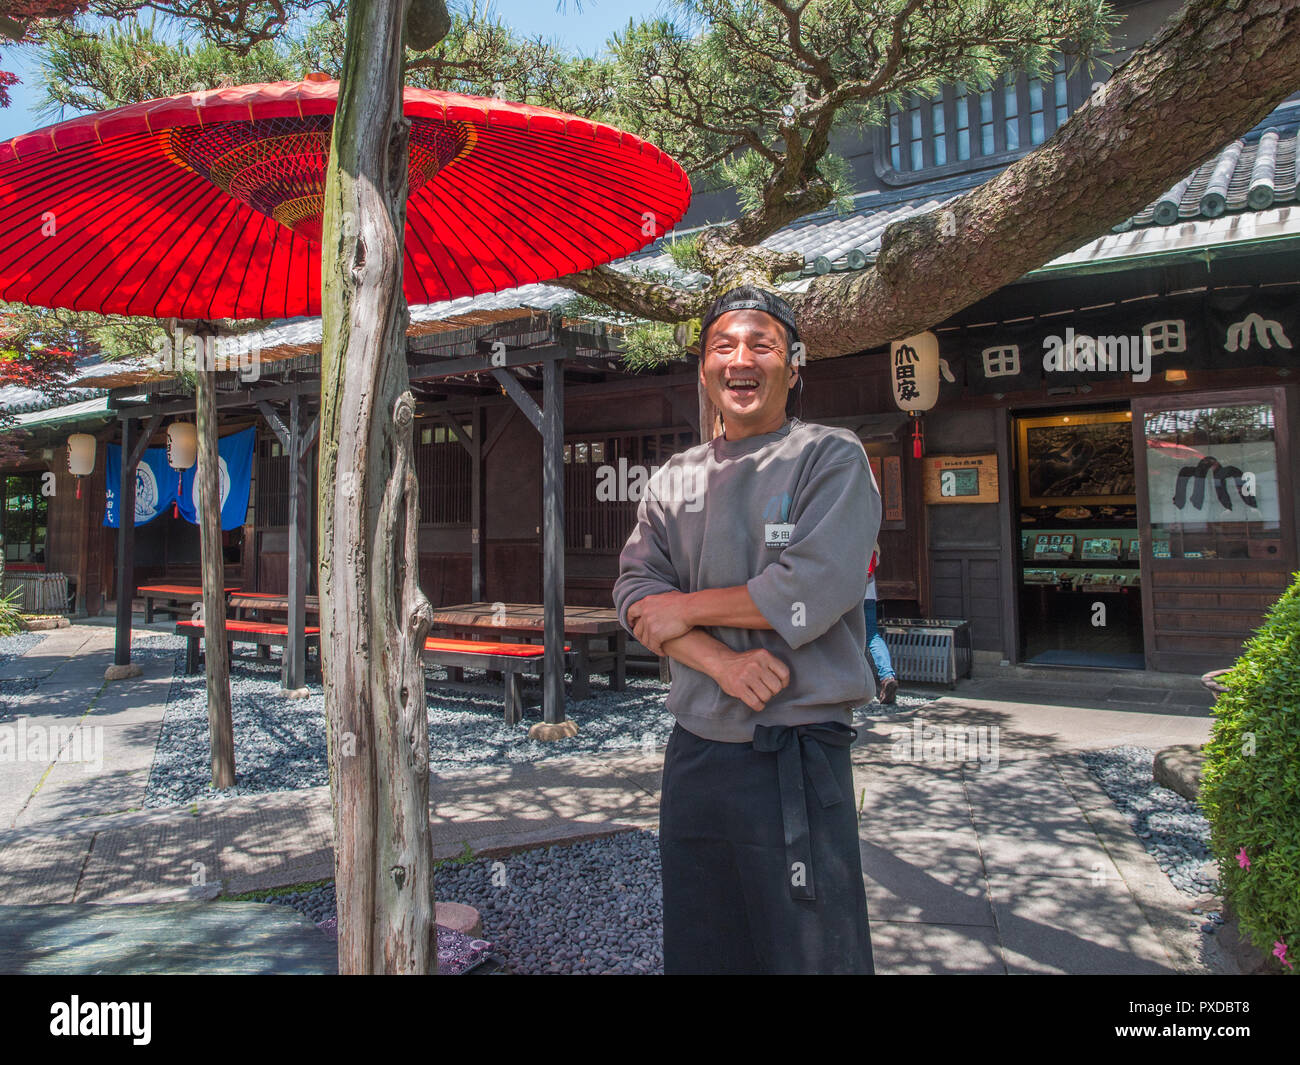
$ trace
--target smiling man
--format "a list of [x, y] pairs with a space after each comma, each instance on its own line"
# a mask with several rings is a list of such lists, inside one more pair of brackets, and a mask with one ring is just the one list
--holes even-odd
[[[799, 377], [796, 323], [790, 306], [772, 293], [745, 286], [718, 299], [702, 319], [700, 380], [723, 418], [724, 435], [673, 457], [652, 480], [623, 553], [613, 597], [624, 625], [650, 650], [673, 660], [668, 707], [677, 720], [664, 758], [660, 818], [666, 973], [868, 973], [873, 972], [850, 761], [852, 708], [870, 699], [875, 690], [864, 652], [866, 563], [882, 517], [880, 497], [861, 443], [849, 430], [809, 424], [786, 414], [789, 396]], [[660, 485], [689, 482], [702, 487], [703, 506], [693, 507]]]

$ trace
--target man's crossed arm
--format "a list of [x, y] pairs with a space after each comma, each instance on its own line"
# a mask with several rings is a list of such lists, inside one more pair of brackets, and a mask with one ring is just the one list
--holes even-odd
[[702, 626], [722, 625], [739, 628], [770, 629], [774, 628], [757, 608], [746, 585], [686, 593], [676, 591], [647, 596], [628, 607], [627, 617], [636, 639], [657, 655], [666, 655], [711, 677], [727, 694], [744, 701], [753, 711], [761, 711], [772, 697], [790, 683], [789, 667], [765, 648], [737, 652], [703, 630]]

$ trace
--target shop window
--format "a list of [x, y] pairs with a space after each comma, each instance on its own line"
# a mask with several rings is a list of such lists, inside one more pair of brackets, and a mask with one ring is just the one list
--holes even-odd
[[694, 444], [694, 435], [683, 430], [569, 441], [565, 446], [565, 532], [567, 549], [578, 551], [619, 552], [635, 526], [637, 509], [645, 482], [672, 455]]
[[42, 492], [42, 472], [7, 475], [2, 527], [4, 547], [4, 557], [7, 562], [44, 562], [48, 514], [48, 500]]
[[1153, 559], [1211, 560], [1220, 559], [1274, 559], [1283, 557], [1275, 417], [1271, 403], [1149, 411], [1143, 418], [1148, 503]]

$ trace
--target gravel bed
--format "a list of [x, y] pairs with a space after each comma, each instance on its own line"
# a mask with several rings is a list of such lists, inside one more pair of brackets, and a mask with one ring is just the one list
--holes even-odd
[[[662, 902], [657, 832], [636, 830], [592, 841], [519, 852], [502, 859], [477, 859], [464, 864], [454, 860], [440, 864], [435, 873], [436, 897], [476, 907], [482, 918], [483, 938], [490, 941], [509, 971], [520, 974], [662, 974]], [[332, 882], [305, 892], [274, 895], [254, 900], [291, 906], [318, 924], [336, 916], [334, 886]]]
[[1082, 761], [1133, 827], [1135, 832], [1177, 889], [1190, 896], [1218, 893], [1217, 871], [1205, 864], [1214, 860], [1209, 848], [1210, 830], [1208, 822], [1197, 805], [1175, 792], [1155, 783], [1152, 777], [1153, 750], [1144, 747], [1122, 746], [1081, 754]]
[[0, 637], [0, 666], [3, 666], [21, 657], [44, 640], [48, 634], [48, 630], [39, 632], [23, 632], [8, 636]]
[[317, 683], [308, 698], [288, 700], [280, 687], [280, 664], [277, 656], [268, 661], [238, 651], [231, 662], [231, 694], [237, 785], [219, 792], [210, 786], [210, 759], [206, 680], [202, 671], [189, 677], [184, 672], [185, 638], [170, 635], [162, 637], [168, 644], [154, 653], [173, 655], [175, 670], [147, 788], [145, 807], [181, 806], [200, 798], [261, 793], [328, 785], [328, 773], [323, 691]]
[[[0, 722], [8, 722], [23, 714], [41, 680], [41, 676], [19, 676], [0, 680]], [[42, 642], [49, 635], [47, 631], [37, 632], [24, 632], [0, 638], [0, 666], [5, 666], [16, 661]]]
[[[544, 719], [540, 704], [524, 710], [522, 723], [507, 726], [503, 720], [502, 686], [484, 682], [482, 672], [466, 671], [467, 682], [483, 681], [482, 692], [438, 689], [448, 674], [441, 666], [426, 669], [431, 768], [438, 771], [538, 762], [546, 759], [639, 750], [652, 753], [666, 745], [674, 723], [665, 706], [668, 687], [653, 675], [629, 675], [623, 692], [610, 691], [606, 677], [593, 676], [588, 699], [569, 703], [566, 713], [580, 725], [575, 738], [545, 743], [528, 738], [528, 727]], [[308, 698], [288, 700], [280, 688], [279, 651], [264, 661], [245, 651], [233, 657], [231, 674], [237, 784], [221, 795], [255, 794], [328, 785], [328, 773], [323, 691], [317, 678], [310, 679]], [[202, 673], [187, 677], [183, 672], [185, 640], [161, 633], [149, 644], [156, 654], [174, 655], [175, 672], [147, 789], [145, 807], [180, 806], [218, 794], [210, 785], [206, 683]], [[858, 711], [866, 716], [909, 712], [932, 701], [932, 696], [899, 689], [896, 705], [886, 707], [873, 703]], [[540, 702], [540, 686], [525, 682], [524, 700]]]

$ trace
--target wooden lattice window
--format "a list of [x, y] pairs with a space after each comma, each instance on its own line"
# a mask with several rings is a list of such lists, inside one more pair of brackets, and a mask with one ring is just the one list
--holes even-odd
[[[470, 456], [454, 428], [441, 424], [422, 422], [416, 426], [415, 445], [415, 460], [419, 489], [419, 501], [422, 523], [440, 525], [468, 525], [471, 519], [472, 467]], [[467, 441], [470, 433], [469, 426], [462, 426], [461, 430]]]
[[675, 430], [650, 433], [570, 439], [564, 446], [566, 548], [573, 551], [620, 552], [635, 526], [638, 501], [632, 489], [645, 480], [633, 470], [638, 467], [647, 476], [671, 456], [695, 444], [694, 434], [686, 431]]

